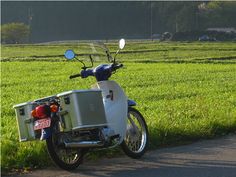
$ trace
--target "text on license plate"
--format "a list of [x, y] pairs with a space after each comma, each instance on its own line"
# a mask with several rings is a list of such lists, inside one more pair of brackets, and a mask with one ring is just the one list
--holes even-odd
[[49, 118], [45, 118], [47, 119], [41, 119], [34, 122], [34, 130], [37, 130], [45, 128], [50, 127], [51, 121], [51, 119]]

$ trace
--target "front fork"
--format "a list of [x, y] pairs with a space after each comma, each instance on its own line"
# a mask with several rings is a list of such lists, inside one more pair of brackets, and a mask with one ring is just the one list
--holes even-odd
[[[130, 116], [129, 111], [128, 113], [128, 118], [132, 126], [128, 126], [128, 130], [126, 130], [131, 132], [129, 133], [135, 134], [137, 134], [135, 133], [139, 130], [138, 129], [136, 125]], [[128, 99], [128, 107], [131, 107], [136, 106], [136, 102], [133, 100]]]

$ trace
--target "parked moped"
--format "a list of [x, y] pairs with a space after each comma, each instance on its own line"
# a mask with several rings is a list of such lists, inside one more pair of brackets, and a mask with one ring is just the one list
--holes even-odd
[[20, 104], [14, 106], [16, 113], [20, 137], [20, 141], [41, 140], [46, 140], [48, 152], [52, 160], [61, 168], [67, 170], [72, 170], [78, 167], [81, 163], [84, 155], [91, 150], [96, 150], [110, 148], [120, 145], [125, 153], [132, 158], [139, 158], [144, 154], [147, 149], [148, 143], [148, 129], [145, 120], [139, 111], [133, 107], [137, 104], [132, 100], [128, 99], [121, 87], [114, 81], [108, 79], [119, 69], [124, 66], [116, 61], [116, 56], [125, 46], [125, 39], [119, 40], [119, 48], [113, 57], [104, 44], [103, 47], [105, 50], [105, 55], [110, 63], [108, 64], [101, 64], [92, 69], [94, 63], [92, 55], [88, 55], [92, 65], [88, 67], [82, 60], [77, 58], [79, 55], [75, 54], [72, 50], [66, 50], [65, 57], [69, 60], [75, 59], [83, 64], [82, 70], [79, 74], [71, 75], [70, 80], [77, 77], [86, 78], [91, 76], [96, 78], [97, 82], [90, 90], [72, 90], [55, 95]]

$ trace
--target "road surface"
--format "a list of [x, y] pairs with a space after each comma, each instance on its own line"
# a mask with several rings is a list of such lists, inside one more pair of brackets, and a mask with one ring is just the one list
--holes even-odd
[[10, 176], [27, 177], [76, 177], [74, 176], [83, 177], [110, 177], [108, 176], [117, 177], [236, 177], [236, 135], [229, 136], [217, 139], [200, 141], [189, 145], [167, 148], [147, 152], [144, 157], [139, 160], [131, 159], [125, 156], [120, 157], [120, 158], [104, 159], [88, 162], [85, 161], [78, 169], [72, 172], [63, 171], [55, 167], [52, 167], [48, 169], [36, 170], [27, 174], [15, 175]]

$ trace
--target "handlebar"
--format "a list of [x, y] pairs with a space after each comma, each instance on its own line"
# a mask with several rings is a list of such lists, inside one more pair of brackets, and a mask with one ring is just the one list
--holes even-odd
[[106, 80], [111, 76], [113, 72], [122, 67], [123, 67], [123, 64], [112, 64], [108, 65], [104, 64], [102, 64], [93, 69], [85, 69], [81, 70], [80, 74], [71, 75], [69, 78], [72, 79], [77, 77], [86, 78], [89, 76], [95, 76], [97, 80]]
[[70, 80], [71, 79], [78, 77], [81, 77], [81, 74], [77, 74], [69, 76]]

